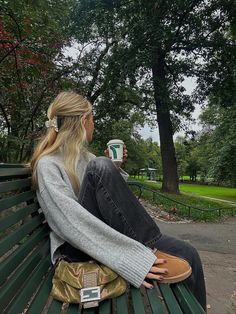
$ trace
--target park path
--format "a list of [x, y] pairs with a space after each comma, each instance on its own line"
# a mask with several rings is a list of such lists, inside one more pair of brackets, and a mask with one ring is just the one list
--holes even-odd
[[210, 314], [236, 314], [236, 217], [231, 217], [221, 222], [216, 223], [194, 222], [166, 222], [155, 217], [155, 209], [152, 205], [147, 207], [148, 213], [153, 212], [153, 217], [159, 226], [162, 233], [179, 238], [190, 243], [197, 248], [201, 257], [203, 265], [206, 283], [207, 294], [208, 312]]
[[207, 197], [209, 196], [202, 196], [201, 194], [201, 197], [216, 201], [226, 203], [232, 206], [235, 206], [236, 208], [236, 203], [231, 201], [221, 199], [217, 198]]
[[197, 222], [179, 223], [167, 223], [163, 221], [157, 221], [157, 223], [160, 228], [162, 233], [171, 235], [191, 243], [199, 250], [208, 251], [225, 254], [236, 254], [236, 217], [230, 217], [222, 222], [214, 223]]

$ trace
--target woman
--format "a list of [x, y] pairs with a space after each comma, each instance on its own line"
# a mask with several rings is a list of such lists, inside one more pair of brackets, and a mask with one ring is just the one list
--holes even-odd
[[37, 191], [38, 200], [50, 227], [51, 255], [53, 264], [62, 255], [73, 261], [86, 261], [92, 258], [108, 266], [137, 288], [142, 284], [149, 289], [153, 287], [148, 279], [155, 279], [161, 282], [175, 282], [186, 279], [189, 286], [204, 309], [206, 308], [205, 283], [200, 259], [196, 250], [187, 243], [161, 234], [159, 228], [147, 213], [130, 190], [122, 175], [122, 171], [115, 166], [107, 157], [96, 157], [87, 151], [87, 145], [92, 139], [94, 126], [93, 122], [92, 107], [88, 100], [73, 92], [61, 92], [48, 109], [47, 133], [38, 144], [31, 161], [33, 185]]

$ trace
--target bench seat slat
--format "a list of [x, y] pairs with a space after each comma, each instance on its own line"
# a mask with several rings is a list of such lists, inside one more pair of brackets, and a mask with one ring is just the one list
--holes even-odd
[[34, 200], [35, 196], [35, 192], [31, 191], [28, 191], [12, 196], [11, 197], [0, 200], [0, 212], [11, 207], [19, 204], [26, 201], [30, 200]]
[[1, 193], [6, 192], [13, 191], [19, 189], [25, 188], [28, 187], [30, 188], [31, 186], [31, 179], [29, 178], [25, 179], [22, 179], [9, 181], [1, 182], [0, 183], [0, 191]]
[[49, 307], [47, 312], [45, 313], [51, 314], [60, 313], [61, 311], [61, 310], [63, 303], [59, 301], [55, 300], [52, 300], [52, 302]]
[[[67, 309], [66, 314], [78, 314], [79, 312], [79, 305], [77, 304], [70, 304], [68, 310]], [[33, 312], [32, 314], [34, 314]]]
[[39, 207], [38, 203], [34, 203], [25, 207], [18, 210], [19, 211], [14, 212], [10, 215], [4, 218], [0, 221], [0, 232], [7, 229], [8, 228], [26, 217], [30, 214], [38, 210], [39, 208]]
[[176, 300], [174, 295], [171, 289], [169, 284], [159, 284], [160, 289], [162, 293], [163, 297], [164, 298], [170, 314], [181, 314], [183, 313], [177, 301]]
[[116, 298], [117, 314], [128, 314], [128, 309], [127, 298], [126, 294], [124, 294], [122, 295], [117, 298]]
[[43, 259], [41, 263], [37, 266], [35, 271], [31, 277], [27, 284], [20, 293], [14, 301], [10, 308], [7, 309], [7, 313], [10, 314], [20, 313], [23, 312], [29, 301], [33, 291], [35, 291], [41, 282], [43, 277], [46, 273], [51, 265], [50, 256], [46, 257], [48, 258]]
[[148, 298], [149, 301], [152, 309], [153, 314], [163, 314], [167, 312], [165, 310], [164, 312], [165, 304], [163, 300], [162, 300], [158, 294], [158, 293], [157, 289], [156, 284], [153, 289], [146, 289], [147, 294]]
[[96, 308], [88, 308], [90, 309], [86, 309], [82, 310], [82, 313], [85, 314], [96, 314]]
[[[111, 299], [107, 299], [109, 300], [105, 300], [100, 303], [99, 310], [99, 314], [111, 314]], [[123, 313], [125, 314], [125, 312]]]
[[188, 287], [183, 283], [179, 283], [178, 285], [173, 285], [172, 290], [173, 288], [174, 293], [180, 304], [184, 312], [185, 313], [194, 314], [196, 313], [201, 314], [205, 313], [205, 312], [194, 297], [190, 292]]
[[44, 220], [45, 219], [42, 213], [33, 218], [28, 222], [23, 225], [17, 230], [16, 230], [0, 242], [0, 256], [1, 256], [7, 252], [10, 249], [17, 243], [18, 243], [29, 233], [38, 227]]
[[44, 224], [41, 228], [35, 231], [29, 238], [29, 239], [18, 248], [7, 258], [0, 264], [0, 284], [2, 284], [6, 279], [16, 268], [24, 259], [34, 248], [36, 245], [49, 235], [49, 228], [47, 224]]
[[133, 302], [133, 306], [135, 311], [135, 313], [140, 314], [145, 314], [145, 311], [143, 302], [140, 290], [133, 287], [131, 287], [131, 293]]
[[[6, 306], [10, 303], [11, 299], [16, 296], [16, 295], [19, 291], [25, 285], [26, 281], [30, 276], [31, 273], [35, 267], [44, 256], [48, 254], [49, 243], [48, 239], [47, 242], [42, 244], [34, 251], [32, 253], [24, 262], [9, 280], [1, 287], [0, 298], [0, 306], [4, 308]], [[1, 314], [1, 309], [0, 312]]]

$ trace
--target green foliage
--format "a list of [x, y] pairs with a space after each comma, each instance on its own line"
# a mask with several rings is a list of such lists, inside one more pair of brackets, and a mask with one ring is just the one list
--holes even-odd
[[203, 174], [203, 171], [200, 159], [199, 152], [199, 144], [195, 137], [190, 138], [187, 136], [183, 137], [177, 137], [176, 141], [175, 142], [177, 161], [178, 167], [179, 172], [178, 173], [180, 178], [184, 176], [185, 175], [189, 175], [191, 181], [196, 181], [197, 177], [199, 173]]
[[[5, 1], [0, 4], [0, 14], [1, 18], [0, 27], [0, 54], [1, 74], [0, 79], [1, 99], [0, 108], [1, 112], [0, 127], [0, 131], [4, 139], [4, 147], [1, 157], [1, 161], [15, 162], [29, 159], [32, 152], [33, 144], [35, 137], [38, 136], [39, 127], [45, 119], [45, 110], [51, 98], [60, 88], [59, 80], [68, 71], [66, 59], [61, 52], [63, 47], [69, 44], [70, 38], [67, 32], [71, 7], [74, 1], [36, 1], [23, 1]], [[63, 67], [60, 66], [60, 62], [64, 62]]]
[[233, 186], [236, 186], [236, 163], [235, 159], [236, 153], [236, 126], [234, 122], [236, 118], [236, 103], [229, 107], [223, 108], [211, 102], [209, 108], [205, 110], [201, 117], [202, 122], [204, 126], [202, 138], [206, 141], [204, 146], [209, 148], [205, 151], [205, 155], [210, 161], [208, 173], [210, 177], [211, 175], [218, 182], [222, 182], [227, 183]]

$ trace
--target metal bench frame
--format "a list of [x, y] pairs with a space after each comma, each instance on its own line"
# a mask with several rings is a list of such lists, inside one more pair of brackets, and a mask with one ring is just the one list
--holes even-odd
[[184, 283], [175, 284], [171, 285], [154, 283], [154, 289], [136, 288], [130, 287], [125, 294], [117, 298], [101, 302], [99, 307], [85, 310], [78, 305], [72, 304], [64, 304], [53, 299], [50, 295], [53, 270], [50, 259], [49, 240], [49, 234], [50, 230], [40, 209], [35, 192], [31, 190], [31, 174], [30, 170], [21, 165], [5, 164], [0, 164], [0, 211], [1, 215], [0, 226], [0, 254], [1, 258], [0, 271], [0, 313], [10, 313], [14, 314], [23, 313], [30, 313], [34, 314], [41, 313], [68, 313], [66, 314], [79, 313], [90, 314], [94, 313], [106, 314], [110, 313], [125, 314], [134, 313], [139, 314], [150, 313], [170, 313], [174, 314], [187, 313], [192, 313], [196, 314], [205, 313], [188, 288]]

